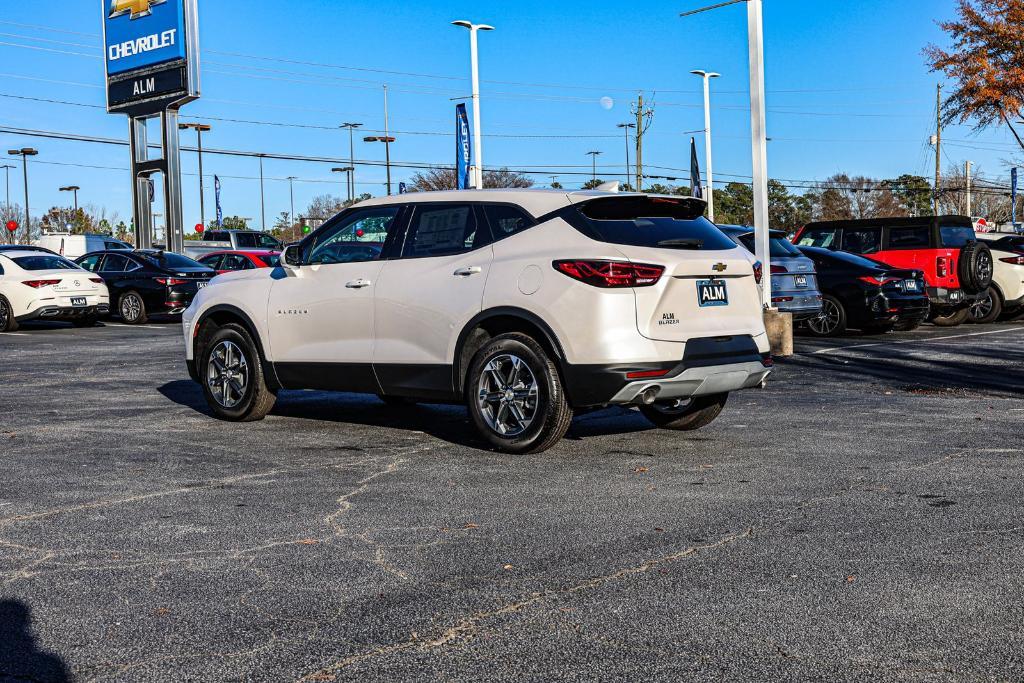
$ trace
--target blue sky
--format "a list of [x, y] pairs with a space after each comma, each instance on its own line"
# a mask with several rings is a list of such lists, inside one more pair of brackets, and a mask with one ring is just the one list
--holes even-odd
[[[334, 126], [354, 119], [373, 131], [383, 127], [382, 84], [389, 84], [393, 158], [399, 162], [453, 163], [453, 99], [469, 93], [468, 34], [448, 22], [464, 18], [497, 26], [480, 40], [486, 166], [556, 169], [564, 186], [577, 186], [587, 179], [590, 150], [601, 150], [599, 176], [610, 178], [623, 174], [625, 143], [615, 124], [630, 120], [630, 103], [641, 89], [655, 104], [655, 117], [644, 149], [648, 172], [683, 177], [688, 166], [688, 132], [703, 128], [701, 82], [687, 72], [700, 67], [724, 74], [713, 86], [716, 181], [743, 180], [751, 174], [745, 8], [738, 5], [681, 20], [677, 14], [711, 0], [659, 0], [638, 4], [568, 0], [406, 2], [293, 0], [288, 2], [200, 0], [203, 99], [183, 109], [183, 115], [209, 121], [215, 129], [204, 141], [208, 147], [348, 158], [348, 139]], [[933, 174], [934, 160], [927, 138], [933, 133], [936, 75], [929, 73], [920, 51], [930, 42], [945, 40], [935, 22], [953, 15], [954, 0], [865, 0], [855, 3], [815, 0], [765, 0], [766, 84], [768, 92], [771, 176], [798, 184], [842, 171], [882, 178], [908, 173]], [[126, 118], [104, 113], [100, 0], [61, 3], [4, 3], [0, 15], [0, 125], [126, 139]], [[30, 145], [41, 150], [30, 170], [33, 212], [70, 201], [56, 189], [69, 183], [82, 186], [80, 200], [127, 218], [130, 214], [127, 149], [0, 133], [0, 151]], [[267, 220], [289, 208], [288, 176], [294, 176], [297, 212], [315, 195], [345, 191], [327, 164], [266, 161]], [[988, 178], [1006, 178], [1014, 150], [1009, 132], [999, 128], [976, 134], [967, 126], [947, 129], [943, 167], [971, 159]], [[206, 155], [205, 172], [222, 175], [224, 212], [261, 220], [257, 161]], [[188, 174], [184, 191], [186, 226], [199, 221], [197, 179]], [[383, 194], [384, 168], [359, 168], [360, 191]], [[383, 146], [357, 142], [356, 159], [383, 159]], [[21, 169], [11, 174], [12, 200], [21, 201]], [[196, 173], [195, 154], [183, 155], [185, 173]], [[58, 100], [92, 106], [45, 103], [11, 96]], [[238, 119], [288, 125], [257, 125], [209, 119]], [[212, 215], [212, 177], [208, 181], [207, 214]], [[398, 169], [396, 183], [413, 171]], [[605, 96], [614, 102], [609, 110], [600, 104]]]

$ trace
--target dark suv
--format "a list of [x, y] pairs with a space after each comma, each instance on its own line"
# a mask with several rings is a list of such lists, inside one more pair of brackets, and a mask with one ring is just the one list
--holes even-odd
[[939, 325], [955, 325], [965, 321], [969, 305], [988, 289], [992, 281], [994, 264], [990, 248], [977, 240], [971, 219], [963, 216], [943, 216], [939, 217], [871, 219], [811, 223], [797, 233], [793, 241], [798, 245], [854, 253], [897, 268], [918, 270], [924, 273], [931, 310], [930, 319]]

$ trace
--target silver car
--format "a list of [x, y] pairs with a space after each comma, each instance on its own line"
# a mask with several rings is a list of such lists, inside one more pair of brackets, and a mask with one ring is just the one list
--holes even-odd
[[[806, 320], [818, 316], [822, 306], [822, 296], [819, 290], [813, 261], [802, 254], [786, 237], [785, 232], [772, 230], [770, 234], [770, 248], [772, 288], [772, 305], [785, 313], [791, 313], [796, 321]], [[735, 242], [752, 253], [755, 251], [754, 229], [746, 226], [720, 225], [720, 229]]]

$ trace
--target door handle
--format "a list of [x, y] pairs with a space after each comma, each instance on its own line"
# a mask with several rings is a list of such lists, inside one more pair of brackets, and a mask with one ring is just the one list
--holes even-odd
[[373, 282], [365, 279], [358, 279], [353, 281], [346, 283], [345, 287], [351, 289], [359, 289], [371, 286]]
[[482, 268], [477, 266], [470, 267], [465, 267], [457, 269], [452, 275], [463, 277], [467, 277], [475, 274], [479, 274], [482, 272]]

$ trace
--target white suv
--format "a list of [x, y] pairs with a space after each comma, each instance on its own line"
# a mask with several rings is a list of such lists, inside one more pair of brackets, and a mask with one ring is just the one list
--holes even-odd
[[375, 393], [389, 403], [412, 400], [466, 404], [479, 433], [493, 446], [507, 452], [541, 452], [564, 436], [575, 410], [612, 405], [636, 405], [656, 426], [681, 430], [701, 428], [718, 416], [730, 392], [761, 385], [772, 370], [759, 293], [760, 265], [702, 216], [706, 205], [697, 199], [633, 194], [523, 190], [485, 190], [410, 194], [366, 201], [345, 211], [284, 252], [281, 267], [220, 275], [197, 296], [183, 317], [188, 367], [217, 416], [231, 420], [260, 420], [272, 408], [278, 389], [309, 389]]

